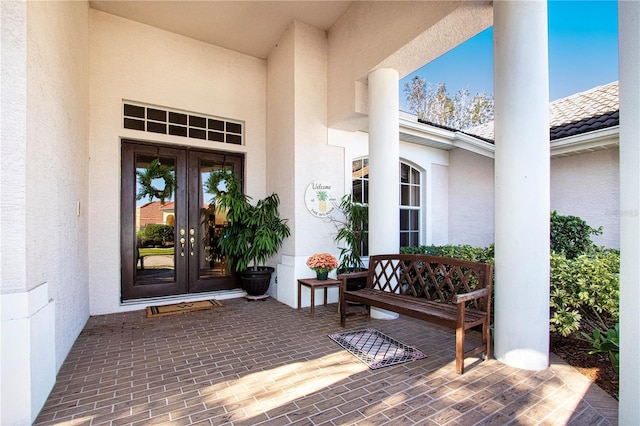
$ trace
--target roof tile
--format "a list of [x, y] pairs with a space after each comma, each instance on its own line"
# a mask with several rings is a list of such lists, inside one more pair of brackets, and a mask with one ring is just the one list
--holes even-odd
[[[618, 81], [593, 88], [589, 90], [572, 95], [568, 97], [556, 100], [550, 103], [550, 140], [554, 140], [615, 126], [619, 124]], [[494, 141], [494, 121], [465, 130], [465, 133], [487, 140]]]

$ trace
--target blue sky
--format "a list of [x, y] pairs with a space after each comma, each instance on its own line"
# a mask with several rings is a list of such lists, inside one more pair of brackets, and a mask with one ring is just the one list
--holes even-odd
[[[548, 5], [549, 21], [549, 40], [550, 100], [562, 98], [618, 79], [617, 2], [613, 0], [603, 1], [566, 1], [550, 0]], [[493, 93], [493, 67], [492, 28], [489, 28], [455, 49], [438, 58], [400, 81], [400, 106], [405, 111], [404, 84], [417, 74], [434, 84], [441, 82], [446, 83], [448, 93], [453, 94], [467, 87], [473, 95], [477, 92]]]

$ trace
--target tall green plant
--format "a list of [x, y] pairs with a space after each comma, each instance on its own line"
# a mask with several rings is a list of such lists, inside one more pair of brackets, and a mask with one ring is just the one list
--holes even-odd
[[286, 219], [280, 219], [278, 208], [280, 201], [278, 195], [274, 193], [252, 205], [250, 202], [251, 198], [242, 192], [239, 181], [230, 171], [224, 170], [211, 172], [205, 186], [207, 192], [215, 195], [211, 205], [217, 211], [226, 212], [227, 224], [224, 229], [224, 235], [218, 242], [221, 253], [229, 258], [235, 266], [236, 271], [241, 271], [247, 269], [257, 270], [258, 266], [265, 264], [266, 260], [277, 253], [284, 241], [291, 234]]
[[366, 242], [368, 226], [368, 205], [354, 202], [350, 193], [342, 197], [338, 207], [344, 216], [344, 220], [332, 219], [336, 225], [338, 230], [335, 241], [344, 244], [340, 249], [338, 272], [340, 273], [354, 271], [360, 271], [364, 269], [364, 264], [361, 259], [363, 246]]
[[550, 230], [551, 250], [557, 253], [564, 253], [568, 259], [572, 259], [591, 250], [594, 246], [591, 236], [602, 234], [602, 227], [595, 229], [588, 225], [586, 221], [576, 216], [564, 216], [557, 213], [557, 211], [551, 212], [551, 225]]

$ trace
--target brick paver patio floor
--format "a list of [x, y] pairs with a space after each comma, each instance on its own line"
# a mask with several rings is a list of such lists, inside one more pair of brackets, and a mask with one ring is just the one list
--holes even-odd
[[373, 327], [403, 343], [414, 346], [427, 354], [427, 358], [372, 371], [326, 336], [341, 331], [336, 305], [316, 306], [315, 318], [309, 318], [309, 308], [298, 311], [271, 299], [260, 303], [235, 299], [223, 300], [224, 308], [150, 319], [141, 311], [91, 317], [60, 370], [55, 386], [35, 424], [40, 425], [140, 425], [163, 424], [188, 425], [383, 425], [501, 425], [505, 424], [524, 425], [598, 425], [617, 424], [617, 401], [554, 356], [550, 368], [537, 373], [507, 367], [494, 359], [484, 362], [470, 360], [464, 376], [456, 375], [454, 368], [454, 331], [404, 317], [391, 321], [348, 318], [346, 330]]

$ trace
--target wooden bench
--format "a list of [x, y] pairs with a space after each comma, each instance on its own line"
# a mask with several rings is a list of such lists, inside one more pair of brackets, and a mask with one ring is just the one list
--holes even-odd
[[[354, 302], [383, 309], [451, 328], [456, 329], [456, 372], [461, 375], [464, 370], [464, 359], [482, 353], [486, 359], [490, 357], [490, 343], [491, 300], [493, 277], [493, 267], [487, 264], [437, 256], [395, 254], [370, 256], [368, 271], [347, 274], [342, 276], [340, 291], [340, 315], [341, 327], [345, 326], [347, 311], [347, 302]], [[465, 334], [468, 329], [481, 326], [482, 344], [465, 352]], [[347, 279], [367, 276], [367, 284], [365, 288], [355, 291], [347, 291]]]

